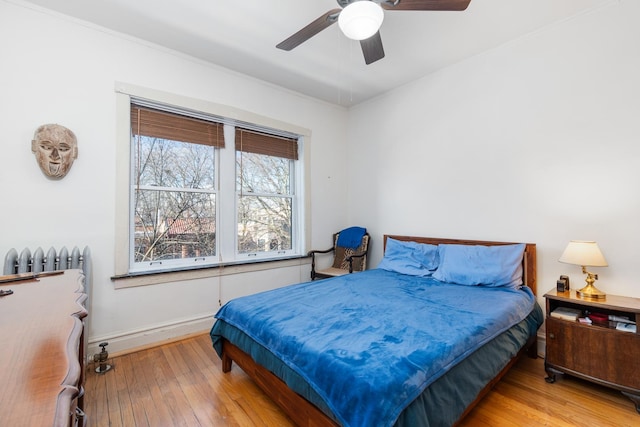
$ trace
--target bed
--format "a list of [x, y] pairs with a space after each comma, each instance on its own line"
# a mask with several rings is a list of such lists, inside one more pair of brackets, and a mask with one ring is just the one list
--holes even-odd
[[294, 285], [231, 300], [218, 311], [211, 333], [213, 347], [221, 358], [223, 372], [229, 372], [234, 361], [300, 426], [450, 426], [461, 420], [524, 353], [536, 358], [536, 333], [543, 320], [542, 310], [536, 301], [536, 244], [384, 235], [384, 258], [376, 268], [345, 276]]

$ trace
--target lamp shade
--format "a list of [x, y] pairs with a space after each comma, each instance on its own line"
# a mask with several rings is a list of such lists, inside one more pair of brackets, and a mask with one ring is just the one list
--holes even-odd
[[592, 266], [603, 267], [608, 266], [608, 264], [595, 241], [589, 241], [571, 240], [558, 261], [560, 262], [582, 266]]
[[362, 0], [348, 4], [339, 14], [338, 23], [341, 30], [348, 38], [355, 40], [364, 40], [374, 35], [379, 30], [384, 18], [383, 10], [379, 4], [372, 1]]

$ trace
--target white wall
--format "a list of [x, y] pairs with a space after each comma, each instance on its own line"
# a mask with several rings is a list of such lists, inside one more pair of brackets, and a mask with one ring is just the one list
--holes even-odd
[[[23, 3], [0, 1], [0, 116], [2, 120], [2, 142], [3, 166], [0, 170], [0, 257], [13, 247], [20, 251], [24, 248], [74, 246], [91, 246], [94, 264], [89, 340], [94, 344], [102, 340], [111, 341], [110, 351], [116, 351], [210, 326], [220, 297], [225, 303], [230, 297], [308, 279], [307, 264], [275, 270], [225, 276], [220, 279], [204, 279], [116, 290], [110, 278], [114, 273], [114, 208], [116, 175], [115, 120], [115, 82], [121, 82], [226, 105], [311, 130], [312, 221], [311, 246], [330, 245], [330, 234], [346, 224], [347, 212], [332, 208], [346, 205], [346, 160], [330, 154], [346, 143], [346, 115], [344, 110], [202, 62], [191, 58]], [[68, 175], [60, 181], [51, 181], [42, 174], [29, 147], [36, 127], [46, 123], [57, 123], [72, 129], [78, 137], [79, 156]]]
[[[377, 265], [383, 253], [379, 237], [384, 233], [531, 242], [537, 243], [539, 295], [554, 287], [559, 274], [569, 274], [574, 287], [583, 287], [585, 277], [578, 267], [557, 262], [569, 239], [597, 240], [610, 267], [591, 269], [601, 277], [595, 284], [606, 293], [640, 297], [640, 286], [636, 280], [640, 248], [640, 53], [640, 1], [623, 0], [609, 6], [550, 27], [426, 77], [352, 109], [349, 114], [350, 168], [350, 221], [366, 225], [375, 237], [371, 265]], [[371, 125], [371, 117], [376, 117], [376, 126]]]

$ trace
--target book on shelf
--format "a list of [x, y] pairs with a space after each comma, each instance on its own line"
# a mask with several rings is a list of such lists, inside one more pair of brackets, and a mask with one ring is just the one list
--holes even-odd
[[578, 309], [571, 308], [565, 307], [558, 307], [550, 313], [551, 318], [552, 317], [558, 318], [566, 320], [575, 321], [582, 315], [582, 311]]
[[636, 333], [637, 329], [635, 324], [628, 323], [624, 322], [618, 322], [616, 328], [617, 330], [622, 331]]

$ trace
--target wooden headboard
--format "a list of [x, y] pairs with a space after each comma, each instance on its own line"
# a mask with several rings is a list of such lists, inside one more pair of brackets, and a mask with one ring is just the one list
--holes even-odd
[[[386, 248], [386, 242], [389, 237], [396, 240], [403, 241], [411, 241], [415, 242], [435, 245], [442, 244], [481, 245], [488, 246], [506, 245], [519, 243], [517, 242], [503, 242], [459, 239], [420, 237], [410, 236], [388, 235], [384, 234], [383, 249]], [[523, 259], [523, 283], [531, 289], [535, 295], [537, 295], [536, 266], [536, 245], [533, 243], [526, 243]]]

